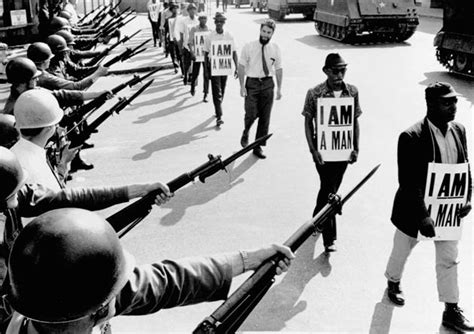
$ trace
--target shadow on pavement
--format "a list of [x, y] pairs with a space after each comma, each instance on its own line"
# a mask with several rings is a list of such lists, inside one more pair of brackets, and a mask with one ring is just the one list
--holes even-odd
[[142, 147], [143, 152], [138, 153], [132, 157], [133, 161], [143, 160], [148, 158], [154, 153], [161, 150], [165, 150], [189, 144], [194, 141], [204, 138], [208, 136], [198, 136], [200, 133], [212, 130], [214, 130], [214, 126], [209, 127], [209, 123], [210, 125], [214, 118], [213, 116], [186, 132], [179, 131], [166, 136], [160, 138], [152, 142], [147, 144]]
[[385, 334], [390, 333], [390, 330], [393, 313], [395, 306], [388, 298], [387, 293], [387, 289], [385, 289], [383, 295], [382, 300], [375, 305], [374, 311], [371, 322], [369, 334]]
[[431, 83], [438, 81], [448, 82], [453, 86], [456, 91], [472, 104], [474, 104], [474, 79], [453, 73], [451, 73], [447, 71], [428, 72], [424, 73], [426, 77], [426, 79], [420, 82], [421, 85], [426, 86]]
[[222, 194], [228, 191], [237, 185], [244, 182], [242, 175], [250, 169], [258, 160], [252, 153], [236, 167], [234, 162], [227, 166], [227, 173], [220, 172], [215, 175], [208, 178], [205, 183], [197, 182], [177, 192], [172, 200], [161, 207], [171, 209], [171, 212], [161, 218], [160, 224], [166, 226], [172, 226], [179, 222], [185, 214], [189, 207], [202, 205], [213, 200]]
[[306, 286], [313, 278], [319, 274], [324, 277], [329, 276], [332, 268], [329, 262], [329, 255], [323, 252], [316, 258], [314, 258], [315, 245], [320, 236], [315, 237], [309, 237], [298, 250], [296, 258], [292, 263], [288, 271], [279, 284], [271, 288], [267, 294], [239, 329], [243, 331], [280, 331], [286, 327], [286, 322], [305, 310], [307, 307], [307, 302], [300, 299]]
[[324, 50], [337, 50], [356, 49], [367, 48], [365, 49], [378, 48], [376, 49], [385, 48], [390, 48], [409, 47], [410, 43], [406, 42], [398, 43], [367, 43], [347, 44], [335, 41], [328, 38], [319, 36], [315, 30], [314, 34], [304, 36], [295, 40], [312, 47]]

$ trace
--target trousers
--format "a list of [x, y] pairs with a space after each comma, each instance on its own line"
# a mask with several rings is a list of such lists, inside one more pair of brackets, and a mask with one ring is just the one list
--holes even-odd
[[214, 106], [215, 110], [215, 114], [217, 118], [221, 118], [223, 113], [222, 110], [222, 103], [224, 96], [226, 85], [227, 80], [227, 76], [211, 76], [211, 85], [213, 101]]
[[[258, 118], [258, 122], [256, 134], [256, 139], [260, 138], [268, 134], [269, 130], [270, 119], [274, 96], [274, 81], [270, 78], [260, 80], [251, 78], [247, 78], [246, 83], [247, 96], [245, 98], [244, 109], [245, 107], [244, 130], [248, 132], [256, 119]], [[262, 143], [263, 147], [266, 143]]]
[[[459, 299], [459, 292], [457, 276], [457, 266], [459, 262], [457, 259], [458, 253], [458, 241], [434, 241], [436, 257], [436, 270], [438, 297], [440, 302], [447, 303], [458, 303]], [[394, 236], [393, 247], [386, 269], [385, 276], [389, 281], [396, 282], [400, 282], [408, 257], [411, 253], [412, 249], [418, 244], [418, 240], [405, 234], [397, 229]]]
[[[342, 161], [344, 162], [326, 162], [322, 165], [315, 165], [320, 178], [320, 189], [318, 193], [316, 204], [315, 208], [313, 212], [313, 218], [328, 202], [329, 194], [336, 194], [342, 182], [343, 176], [347, 168], [348, 162]], [[325, 246], [331, 245], [337, 238], [336, 219], [334, 215], [332, 218], [326, 220], [326, 222], [323, 227], [323, 242]]]
[[196, 83], [199, 76], [200, 70], [201, 65], [202, 65], [203, 71], [203, 93], [207, 95], [209, 91], [209, 75], [207, 72], [206, 66], [201, 62], [194, 62], [193, 65], [192, 75], [191, 82], [191, 86], [194, 87], [196, 86]]

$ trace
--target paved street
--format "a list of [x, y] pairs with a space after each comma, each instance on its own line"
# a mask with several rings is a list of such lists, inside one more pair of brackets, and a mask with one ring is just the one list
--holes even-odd
[[[363, 114], [360, 119], [361, 137], [359, 161], [347, 169], [340, 193], [344, 194], [378, 163], [383, 163], [378, 172], [347, 204], [338, 220], [338, 252], [326, 257], [321, 239], [312, 237], [301, 247], [289, 272], [278, 279], [273, 287], [241, 328], [245, 331], [384, 333], [426, 333], [447, 332], [440, 326], [443, 305], [437, 301], [434, 245], [430, 242], [420, 243], [410, 257], [402, 283], [407, 301], [403, 308], [394, 307], [386, 298], [384, 271], [392, 244], [394, 228], [389, 221], [397, 183], [396, 150], [398, 134], [425, 115], [424, 88], [432, 81], [449, 81], [460, 94], [457, 120], [466, 125], [472, 157], [474, 82], [447, 74], [435, 57], [432, 39], [441, 26], [441, 19], [423, 18], [416, 34], [404, 44], [345, 45], [317, 36], [313, 22], [304, 21], [300, 15], [290, 15], [286, 21], [278, 24], [273, 40], [282, 48], [284, 70], [283, 99], [274, 103], [271, 125], [273, 136], [265, 149], [267, 160], [258, 160], [251, 154], [238, 160], [224, 172], [180, 190], [171, 201], [161, 208], [155, 207], [149, 216], [122, 240], [125, 246], [135, 256], [138, 263], [255, 248], [266, 244], [285, 241], [312, 214], [319, 182], [304, 136], [302, 109], [306, 91], [326, 79], [321, 69], [328, 52], [339, 52], [349, 64], [346, 81], [358, 86]], [[216, 129], [212, 102], [202, 103], [202, 80], [193, 98], [172, 69], [154, 74], [155, 82], [131, 106], [107, 121], [93, 137], [95, 148], [83, 152], [83, 156], [95, 165], [94, 170], [76, 173], [70, 186], [99, 186], [160, 181], [167, 182], [205, 162], [209, 153], [227, 156], [238, 150], [243, 124], [243, 100], [239, 94], [238, 80], [229, 78], [224, 104], [224, 124], [220, 130]], [[189, 332], [222, 302], [215, 302], [163, 311], [146, 317], [120, 317], [112, 321], [114, 332], [149, 333], [181, 331]], [[473, 321], [473, 230], [472, 214], [465, 221], [464, 235], [459, 247], [460, 254], [459, 279], [462, 306]], [[258, 38], [259, 24], [267, 15], [255, 13], [247, 6], [237, 9], [229, 6], [227, 23], [224, 29], [234, 34], [239, 51], [245, 42]], [[132, 61], [117, 65], [116, 69], [168, 63], [159, 49], [151, 47]], [[146, 16], [141, 15], [126, 32], [143, 29], [134, 44], [152, 36]], [[128, 76], [101, 78], [91, 89], [110, 88], [126, 80]], [[118, 206], [101, 212], [104, 217], [117, 210]], [[234, 289], [248, 276], [243, 276], [233, 282]]]

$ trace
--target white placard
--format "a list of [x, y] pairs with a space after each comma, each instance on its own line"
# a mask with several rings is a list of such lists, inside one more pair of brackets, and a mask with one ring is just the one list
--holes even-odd
[[462, 235], [462, 220], [458, 217], [457, 212], [459, 208], [466, 204], [469, 184], [468, 163], [453, 164], [429, 163], [428, 168], [427, 179], [424, 200], [429, 213], [434, 222], [436, 236], [433, 238], [426, 238], [419, 233], [418, 240], [460, 240]]
[[211, 76], [225, 76], [233, 74], [232, 67], [232, 58], [233, 50], [232, 46], [233, 44], [232, 40], [217, 40], [215, 41], [211, 41], [210, 59], [211, 63]]
[[12, 26], [16, 26], [25, 25], [27, 24], [27, 17], [25, 8], [20, 10], [12, 10], [10, 11], [11, 21]]
[[210, 31], [204, 31], [200, 32], [195, 32], [194, 35], [194, 44], [195, 48], [194, 51], [196, 59], [194, 60], [197, 62], [204, 62], [204, 52], [203, 47], [204, 49], [205, 40], [210, 33]]
[[317, 103], [318, 108], [317, 113], [317, 149], [321, 154], [324, 161], [348, 161], [354, 148], [354, 97], [331, 98], [318, 98]]

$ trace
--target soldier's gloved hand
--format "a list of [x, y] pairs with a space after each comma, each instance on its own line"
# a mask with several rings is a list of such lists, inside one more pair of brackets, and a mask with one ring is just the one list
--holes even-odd
[[472, 203], [468, 202], [458, 210], [457, 214], [459, 218], [463, 218], [467, 216], [470, 212], [472, 208], [471, 204]]
[[315, 150], [315, 151], [312, 152], [313, 161], [318, 165], [324, 165], [324, 161], [320, 152]]
[[435, 236], [435, 232], [434, 223], [433, 219], [430, 217], [426, 217], [421, 221], [419, 229], [421, 234], [426, 237], [430, 237], [430, 238]]
[[358, 158], [358, 152], [354, 150], [351, 153], [350, 157], [348, 162], [350, 163], [348, 164], [352, 164], [356, 162]]
[[246, 251], [248, 257], [244, 263], [244, 270], [255, 270], [266, 260], [278, 253], [284, 254], [284, 259], [278, 262], [277, 265], [276, 274], [279, 275], [282, 273], [287, 271], [292, 259], [296, 258], [294, 254], [289, 247], [283, 245], [273, 244], [272, 245], [252, 251]]

